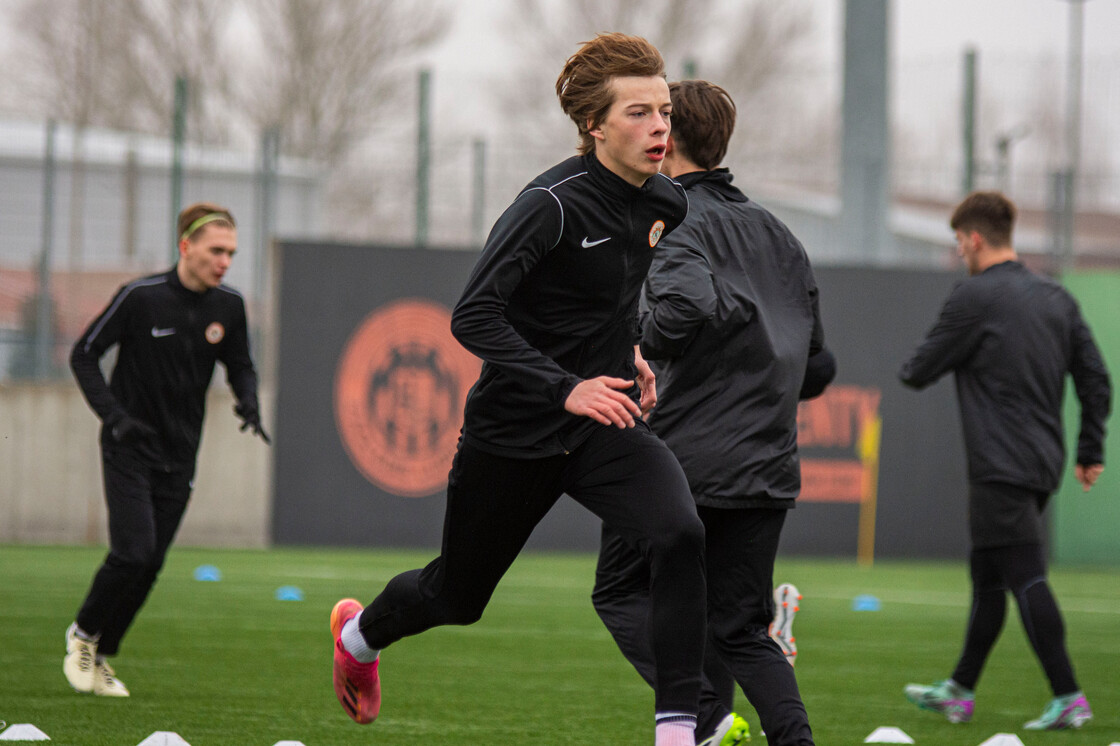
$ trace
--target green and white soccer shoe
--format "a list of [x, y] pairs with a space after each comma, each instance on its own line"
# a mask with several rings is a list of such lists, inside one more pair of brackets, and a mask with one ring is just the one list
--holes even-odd
[[1045, 730], [1078, 729], [1092, 718], [1091, 708], [1084, 695], [1080, 690], [1071, 694], [1051, 700], [1040, 717], [1023, 725], [1025, 730]]
[[750, 733], [749, 724], [742, 718], [734, 713], [730, 713], [720, 722], [712, 736], [698, 743], [697, 746], [741, 746], [750, 741]]
[[973, 691], [965, 689], [950, 678], [931, 685], [909, 684], [904, 687], [904, 692], [908, 700], [923, 709], [941, 713], [950, 723], [968, 723], [973, 715], [975, 695]]

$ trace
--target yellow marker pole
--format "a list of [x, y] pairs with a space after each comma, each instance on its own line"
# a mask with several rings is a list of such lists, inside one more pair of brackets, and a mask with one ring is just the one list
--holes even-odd
[[875, 529], [876, 523], [878, 470], [882, 423], [881, 417], [877, 415], [863, 422], [857, 447], [864, 474], [862, 485], [857, 546], [857, 560], [860, 565], [870, 567], [874, 560]]

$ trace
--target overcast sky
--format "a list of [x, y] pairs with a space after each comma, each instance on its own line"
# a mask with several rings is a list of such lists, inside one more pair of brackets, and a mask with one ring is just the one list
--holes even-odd
[[[991, 52], [1035, 52], [1046, 51], [1065, 54], [1070, 0], [894, 0], [890, 5], [894, 52], [900, 58], [957, 51], [970, 44]], [[501, 30], [494, 28], [513, 0], [461, 0], [457, 5], [455, 27], [442, 47], [449, 65], [481, 71], [509, 63], [509, 49], [502, 43]], [[1120, 0], [1082, 0], [1085, 19], [1085, 49], [1088, 54], [1120, 54]], [[841, 41], [843, 0], [806, 0], [814, 19], [823, 57], [834, 55]]]
[[[896, 65], [938, 57], [951, 59], [971, 44], [979, 50], [981, 57], [1024, 54], [1050, 57], [1064, 62], [1067, 48], [1070, 0], [893, 0], [890, 4], [892, 57]], [[464, 101], [462, 85], [472, 76], [496, 75], [503, 67], [516, 64], [515, 51], [503, 40], [504, 29], [501, 20], [513, 0], [460, 0], [456, 6], [455, 26], [447, 39], [431, 57], [438, 92], [442, 86], [453, 101], [452, 108], [481, 111], [489, 105], [483, 98]], [[1120, 0], [1084, 0], [1084, 50], [1087, 58], [1112, 57], [1120, 67]], [[822, 65], [838, 65], [841, 50], [843, 0], [806, 0], [814, 20], [816, 39], [814, 45]], [[440, 79], [460, 84], [439, 86]], [[580, 40], [572, 40], [573, 52]]]

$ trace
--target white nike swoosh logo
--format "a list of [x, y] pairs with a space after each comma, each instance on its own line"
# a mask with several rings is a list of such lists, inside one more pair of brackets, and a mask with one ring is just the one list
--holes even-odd
[[581, 246], [584, 248], [589, 248], [600, 244], [610, 240], [610, 237], [603, 238], [595, 241], [589, 241], [587, 236], [581, 241]]
[[175, 333], [175, 329], [173, 328], [160, 329], [160, 328], [153, 326], [151, 332], [152, 337], [157, 338], [163, 337], [171, 335]]

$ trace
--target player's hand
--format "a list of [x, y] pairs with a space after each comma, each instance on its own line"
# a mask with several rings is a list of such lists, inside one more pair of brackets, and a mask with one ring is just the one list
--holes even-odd
[[257, 409], [247, 405], [237, 404], [234, 408], [235, 414], [243, 421], [239, 429], [242, 433], [250, 428], [254, 434], [258, 436], [267, 444], [271, 443], [270, 439], [262, 425], [259, 413]]
[[573, 388], [564, 403], [565, 410], [576, 415], [588, 417], [604, 425], [613, 425], [620, 428], [634, 427], [636, 417], [640, 417], [641, 411], [639, 407], [624, 391], [634, 386], [634, 381], [607, 376], [598, 377], [582, 381]]
[[639, 404], [642, 415], [647, 415], [657, 403], [656, 376], [652, 369], [642, 356], [639, 349], [635, 346], [635, 362], [638, 372], [636, 379], [641, 395]]
[[110, 433], [113, 439], [119, 443], [130, 444], [148, 439], [155, 438], [158, 434], [154, 428], [139, 419], [124, 414], [110, 426]]
[[1082, 486], [1084, 492], [1088, 492], [1095, 483], [1103, 471], [1104, 468], [1102, 464], [1084, 465], [1078, 463], [1075, 467], [1075, 476], [1077, 480]]

